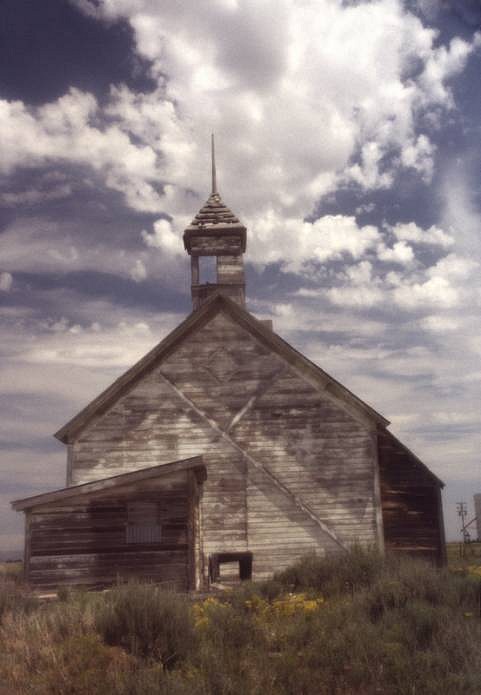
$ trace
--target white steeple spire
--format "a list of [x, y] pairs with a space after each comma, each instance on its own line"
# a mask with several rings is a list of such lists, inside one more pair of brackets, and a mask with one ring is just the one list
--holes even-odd
[[212, 132], [211, 137], [211, 148], [212, 170], [212, 188], [211, 195], [217, 195], [218, 191], [217, 190], [216, 171], [215, 154], [215, 148], [214, 135]]

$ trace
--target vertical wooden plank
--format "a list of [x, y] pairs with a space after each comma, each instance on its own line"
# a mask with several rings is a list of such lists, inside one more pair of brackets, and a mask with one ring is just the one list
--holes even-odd
[[188, 513], [187, 528], [188, 550], [188, 589], [191, 591], [196, 589], [196, 570], [197, 566], [196, 557], [195, 518], [197, 491], [197, 483], [195, 474], [192, 470], [187, 472], [188, 483], [187, 487], [188, 491]]
[[199, 282], [199, 260], [198, 256], [191, 255], [191, 271], [192, 285], [197, 285]]
[[196, 564], [197, 572], [197, 588], [200, 590], [207, 588], [206, 573], [206, 566], [204, 552], [204, 538], [203, 515], [203, 501], [204, 485], [198, 487], [198, 493], [195, 518], [196, 540], [196, 546], [197, 560]]
[[378, 435], [377, 431], [372, 432], [373, 450], [373, 476], [374, 494], [375, 516], [378, 547], [381, 553], [384, 554], [385, 550], [383, 517], [380, 478], [380, 473], [378, 444]]
[[32, 512], [26, 510], [25, 517], [25, 538], [24, 553], [23, 576], [24, 580], [27, 584], [29, 581], [30, 556], [31, 550], [31, 516]]
[[[29, 583], [37, 588], [50, 589], [62, 585], [107, 586], [115, 582], [117, 577], [137, 577], [172, 584], [183, 590], [189, 589], [189, 541], [188, 537], [189, 509], [188, 472], [184, 471], [156, 479], [151, 479], [67, 501], [63, 505], [58, 503], [42, 505], [32, 512], [26, 532], [26, 564]], [[145, 506], [157, 505], [158, 523], [162, 525], [161, 538], [130, 543], [125, 531], [127, 520], [127, 507], [129, 503], [136, 504], [138, 514], [132, 518], [141, 530]]]
[[207, 582], [206, 561], [211, 553], [254, 551], [254, 575], [271, 573], [311, 549], [324, 553], [354, 541], [383, 544], [379, 473], [371, 420], [353, 416], [354, 407], [342, 407], [317, 381], [309, 378], [224, 313], [218, 313], [203, 324], [128, 391], [107, 412], [90, 423], [77, 440], [73, 476], [76, 483], [194, 455], [205, 455], [210, 478], [198, 488], [197, 514], [190, 510], [190, 533], [195, 535], [194, 561], [189, 568], [190, 583], [195, 568], [195, 583]]
[[438, 517], [439, 539], [440, 545], [438, 557], [438, 561], [439, 565], [443, 566], [447, 566], [447, 554], [445, 534], [445, 529], [443, 512], [442, 507], [442, 496], [441, 487], [439, 486], [437, 490], [437, 503]]
[[67, 487], [71, 486], [72, 482], [72, 475], [73, 459], [74, 453], [73, 448], [73, 444], [70, 442], [67, 446], [67, 457], [66, 480], [66, 485]]
[[391, 551], [415, 555], [440, 564], [444, 555], [444, 531], [441, 527], [442, 523], [440, 492], [440, 483], [417, 459], [414, 455], [386, 430], [380, 430], [378, 434], [379, 448], [380, 479], [382, 499], [385, 545]]

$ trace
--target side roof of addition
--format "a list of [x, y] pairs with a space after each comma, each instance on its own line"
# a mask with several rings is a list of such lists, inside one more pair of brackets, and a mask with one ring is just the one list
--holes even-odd
[[387, 426], [390, 422], [339, 382], [299, 352], [246, 310], [224, 295], [217, 292], [198, 309], [193, 312], [175, 329], [171, 333], [60, 429], [54, 436], [64, 443], [71, 442], [94, 418], [102, 415], [124, 394], [177, 348], [181, 341], [198, 328], [202, 326], [219, 312], [224, 311], [237, 323], [270, 349], [276, 353], [331, 396], [367, 417], [376, 425]]
[[151, 479], [182, 471], [193, 470], [200, 484], [206, 479], [207, 475], [202, 456], [198, 456], [190, 458], [158, 465], [109, 477], [32, 496], [27, 498], [11, 501], [12, 508], [17, 511], [22, 511], [47, 504], [61, 502], [74, 497], [89, 495], [93, 493], [102, 493], [114, 488], [118, 488]]

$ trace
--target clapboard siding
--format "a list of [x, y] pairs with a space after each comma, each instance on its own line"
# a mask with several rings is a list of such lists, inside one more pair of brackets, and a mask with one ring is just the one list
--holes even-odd
[[[376, 460], [372, 431], [345, 410], [332, 395], [320, 391], [225, 313], [219, 313], [185, 338], [173, 351], [117, 400], [107, 412], [91, 421], [72, 445], [71, 465], [73, 485], [190, 456], [202, 455], [208, 471], [201, 498], [202, 538], [198, 557], [206, 572], [208, 557], [212, 552], [253, 550], [255, 578], [267, 575], [309, 551], [326, 552], [355, 541], [373, 542], [376, 537], [373, 473]], [[339, 543], [322, 529], [331, 526]], [[308, 512], [299, 505], [298, 499], [308, 507]]]
[[[29, 559], [26, 578], [35, 589], [47, 590], [63, 584], [99, 587], [114, 583], [117, 579], [140, 578], [166, 583], [173, 588], [186, 591], [192, 585], [190, 565], [193, 561], [195, 540], [189, 527], [195, 502], [191, 472], [182, 472], [135, 484], [121, 486], [108, 491], [74, 497], [62, 502], [41, 505], [29, 511]], [[161, 528], [161, 540], [154, 543], [127, 543], [126, 530], [128, 519], [127, 506], [132, 503], [155, 503], [157, 521]]]
[[384, 536], [386, 549], [395, 552], [407, 553], [433, 561], [440, 565], [444, 562], [444, 542], [443, 523], [440, 504], [440, 484], [425, 467], [387, 431], [380, 431], [379, 436], [379, 460]]

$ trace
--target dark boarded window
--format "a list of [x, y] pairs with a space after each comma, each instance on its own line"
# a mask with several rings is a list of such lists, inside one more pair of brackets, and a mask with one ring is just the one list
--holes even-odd
[[137, 502], [129, 502], [127, 506], [127, 518], [126, 541], [129, 544], [152, 544], [161, 542], [162, 530], [159, 518], [159, 505], [155, 502], [135, 501]]

